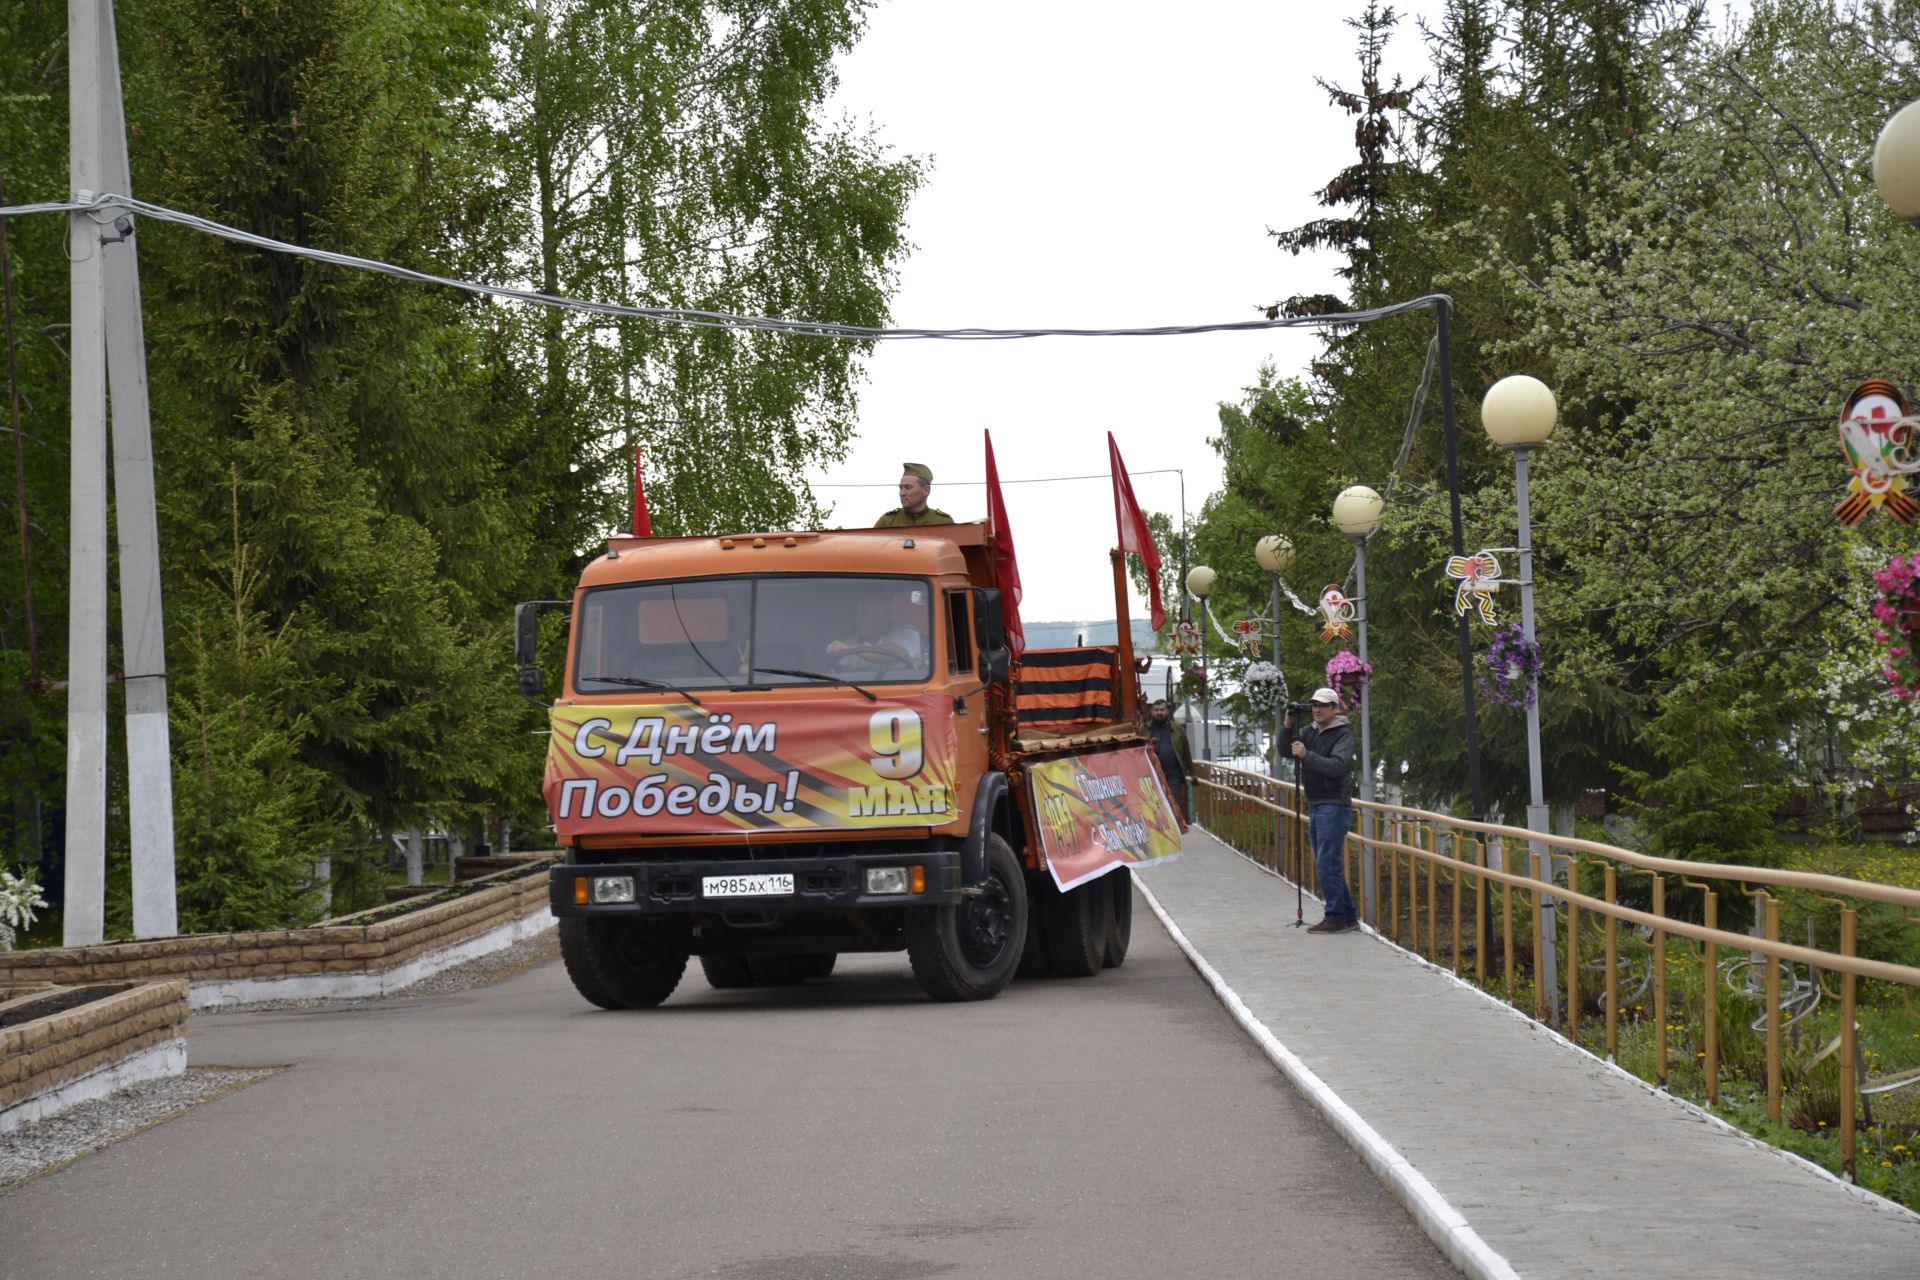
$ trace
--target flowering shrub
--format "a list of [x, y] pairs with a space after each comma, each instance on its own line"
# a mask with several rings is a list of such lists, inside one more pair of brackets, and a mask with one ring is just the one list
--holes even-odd
[[1537, 683], [1542, 670], [1541, 650], [1538, 644], [1527, 639], [1523, 628], [1518, 624], [1511, 624], [1495, 633], [1485, 663], [1487, 671], [1477, 682], [1480, 692], [1492, 702], [1519, 710], [1531, 710], [1537, 695]]
[[1873, 638], [1887, 649], [1882, 672], [1899, 698], [1906, 701], [1920, 695], [1920, 552], [1907, 556], [1895, 556], [1889, 564], [1873, 576], [1879, 591], [1872, 606], [1872, 613], [1878, 625], [1873, 630]]
[[8, 871], [0, 870], [0, 952], [13, 949], [18, 931], [30, 927], [37, 918], [37, 911], [49, 905], [30, 873], [26, 878], [19, 877]]
[[1350, 651], [1341, 650], [1326, 663], [1325, 670], [1328, 685], [1340, 693], [1344, 705], [1350, 692], [1356, 691], [1371, 677], [1373, 669], [1371, 664], [1362, 660]]

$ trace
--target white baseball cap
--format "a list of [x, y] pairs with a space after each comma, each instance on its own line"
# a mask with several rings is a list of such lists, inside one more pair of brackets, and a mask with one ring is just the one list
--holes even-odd
[[1317, 704], [1322, 704], [1338, 706], [1341, 700], [1337, 692], [1331, 688], [1323, 686], [1315, 690], [1311, 696], [1310, 702]]

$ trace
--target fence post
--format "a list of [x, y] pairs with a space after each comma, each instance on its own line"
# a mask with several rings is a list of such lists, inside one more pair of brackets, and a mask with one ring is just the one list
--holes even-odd
[[[1849, 1182], [1856, 1181], [1856, 1121], [1859, 1055], [1857, 1029], [1855, 1025], [1857, 986], [1857, 976], [1844, 971], [1841, 975], [1841, 1017], [1839, 1074], [1840, 1126], [1842, 1175]], [[1840, 902], [1840, 951], [1845, 958], [1852, 959], [1856, 954], [1857, 912]]]
[[[1578, 1006], [1579, 944], [1580, 915], [1577, 901], [1570, 896], [1567, 905], [1568, 917], [1567, 944], [1566, 997], [1567, 1001], [1566, 1018], [1567, 1036], [1575, 1045], [1579, 1045], [1579, 1010]], [[1576, 853], [1569, 861], [1569, 889], [1578, 893], [1579, 858]]]
[[[1656, 927], [1653, 940], [1654, 992], [1656, 1027], [1656, 1086], [1663, 1091], [1667, 1088], [1669, 1075], [1668, 1064], [1666, 938], [1664, 929]], [[1666, 911], [1664, 874], [1654, 873], [1652, 890], [1654, 914], [1664, 920]]]
[[[1778, 958], [1769, 952], [1766, 956], [1767, 1092], [1769, 1119], [1778, 1124], [1782, 1119], [1782, 1036], [1780, 998], [1780, 968]], [[1770, 943], [1779, 941], [1779, 917], [1777, 900], [1763, 889], [1761, 893], [1765, 909], [1765, 937]]]

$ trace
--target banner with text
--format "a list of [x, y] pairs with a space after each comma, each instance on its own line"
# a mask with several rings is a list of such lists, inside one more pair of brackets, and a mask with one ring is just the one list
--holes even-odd
[[1175, 812], [1144, 746], [1114, 751], [1094, 752], [1033, 764], [1028, 771], [1048, 865], [1057, 886], [1064, 891], [1123, 865], [1142, 866], [1175, 858], [1181, 852], [1181, 832]]
[[956, 740], [949, 700], [934, 695], [867, 702], [757, 701], [722, 710], [714, 704], [554, 706], [544, 794], [559, 836], [607, 834], [696, 834], [779, 829], [863, 829], [942, 826], [956, 819]]

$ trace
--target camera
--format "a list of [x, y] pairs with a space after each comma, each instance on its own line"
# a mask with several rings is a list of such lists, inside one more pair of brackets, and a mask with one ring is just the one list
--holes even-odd
[[1285, 715], [1296, 721], [1311, 719], [1312, 708], [1310, 703], [1304, 702], [1295, 702], [1285, 705]]

